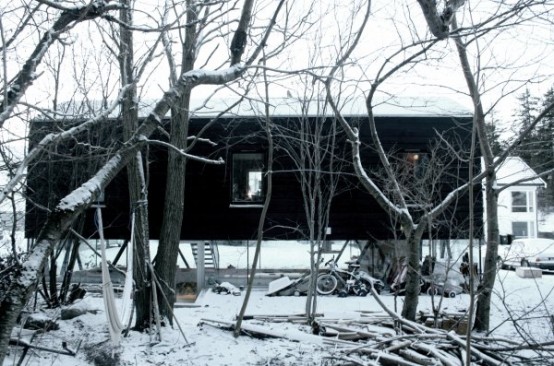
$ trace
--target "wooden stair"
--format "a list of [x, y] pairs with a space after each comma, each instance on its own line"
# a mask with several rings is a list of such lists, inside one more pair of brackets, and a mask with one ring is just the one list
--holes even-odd
[[[204, 268], [209, 269], [219, 269], [219, 253], [217, 249], [217, 245], [213, 243], [206, 242], [204, 245]], [[198, 243], [194, 242], [190, 244], [193, 256], [198, 267]]]

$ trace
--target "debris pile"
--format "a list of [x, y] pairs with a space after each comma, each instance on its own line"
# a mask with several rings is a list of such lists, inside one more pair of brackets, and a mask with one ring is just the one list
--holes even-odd
[[[422, 313], [418, 322], [411, 322], [385, 312], [360, 311], [360, 316], [352, 319], [329, 319], [318, 313], [312, 322], [304, 314], [278, 315], [246, 315], [241, 328], [243, 334], [262, 339], [268, 338], [281, 338], [296, 342], [309, 342], [320, 346], [325, 358], [334, 364], [373, 365], [403, 365], [407, 366], [430, 365], [441, 365], [450, 366], [467, 364], [468, 354], [472, 365], [515, 365], [538, 364], [548, 361], [547, 354], [554, 351], [554, 346], [544, 345], [540, 349], [534, 345], [533, 361], [529, 357], [529, 353], [520, 352], [531, 349], [510, 339], [500, 338], [490, 338], [473, 335], [468, 343], [464, 332], [467, 331], [467, 322], [463, 314], [442, 313], [434, 318]], [[222, 329], [233, 330], [236, 323], [203, 318], [201, 323]], [[438, 324], [439, 328], [427, 325]], [[288, 327], [283, 323], [289, 323]]]

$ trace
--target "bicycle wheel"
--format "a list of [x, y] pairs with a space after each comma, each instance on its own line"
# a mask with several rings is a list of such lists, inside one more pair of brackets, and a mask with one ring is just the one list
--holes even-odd
[[319, 276], [318, 276], [316, 285], [317, 289], [317, 292], [322, 295], [327, 295], [332, 293], [336, 290], [337, 286], [337, 280], [333, 275], [329, 274], [324, 274]]

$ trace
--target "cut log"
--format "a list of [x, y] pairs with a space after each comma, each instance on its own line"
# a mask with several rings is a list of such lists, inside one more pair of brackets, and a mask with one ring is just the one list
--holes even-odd
[[411, 346], [417, 350], [420, 350], [427, 353], [431, 355], [440, 361], [443, 365], [448, 366], [461, 366], [462, 364], [459, 359], [452, 355], [437, 348], [436, 345], [430, 345], [425, 343], [417, 342]]
[[399, 355], [400, 355], [406, 359], [414, 362], [420, 365], [436, 365], [436, 362], [431, 358], [425, 356], [421, 354], [416, 351], [409, 349], [400, 349], [399, 351]]
[[[294, 330], [289, 330], [285, 332], [271, 329], [268, 329], [261, 326], [243, 323], [241, 327], [241, 332], [248, 335], [258, 338], [265, 338], [269, 337], [274, 338], [282, 338], [297, 342], [307, 342], [318, 345], [323, 345], [323, 341], [322, 337], [317, 336]], [[199, 324], [199, 325], [203, 323], [215, 326], [221, 329], [234, 330], [235, 323], [231, 322], [203, 318]]]
[[356, 334], [358, 335], [358, 339], [376, 339], [377, 337], [376, 333], [371, 333], [358, 329], [341, 326], [327, 322], [320, 322], [320, 325], [326, 328], [333, 329], [341, 333], [348, 334]]

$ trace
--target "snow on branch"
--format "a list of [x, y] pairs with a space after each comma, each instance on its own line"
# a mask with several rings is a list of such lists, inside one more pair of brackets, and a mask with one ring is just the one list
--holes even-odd
[[96, 199], [107, 184], [115, 175], [116, 171], [119, 171], [118, 167], [122, 159], [118, 154], [109, 160], [94, 176], [78, 188], [70, 193], [60, 201], [55, 210], [58, 211], [68, 211], [72, 212], [77, 210], [82, 207], [87, 207]]
[[182, 156], [187, 158], [193, 160], [205, 163], [210, 164], [220, 165], [226, 163], [221, 157], [217, 160], [209, 159], [187, 153], [171, 144], [163, 141], [157, 140], [144, 139], [144, 141], [153, 144], [157, 144], [166, 147], [175, 151]]
[[120, 9], [120, 4], [107, 4], [102, 1], [79, 7], [64, 9], [51, 28], [46, 31], [25, 63], [13, 81], [10, 83], [6, 98], [0, 105], [0, 128], [11, 115], [16, 105], [37, 76], [36, 71], [48, 49], [71, 24], [100, 17], [109, 11]]
[[69, 139], [87, 130], [94, 125], [103, 121], [105, 121], [106, 117], [118, 106], [122, 97], [132, 85], [130, 84], [123, 87], [120, 92], [117, 99], [106, 109], [95, 117], [88, 120], [80, 124], [60, 133], [51, 133], [47, 135], [31, 150], [27, 154], [21, 162], [16, 170], [12, 179], [5, 185], [0, 193], [0, 203], [2, 203], [5, 199], [16, 187], [26, 175], [25, 171], [29, 165], [35, 161], [35, 160], [46, 147], [52, 144]]

